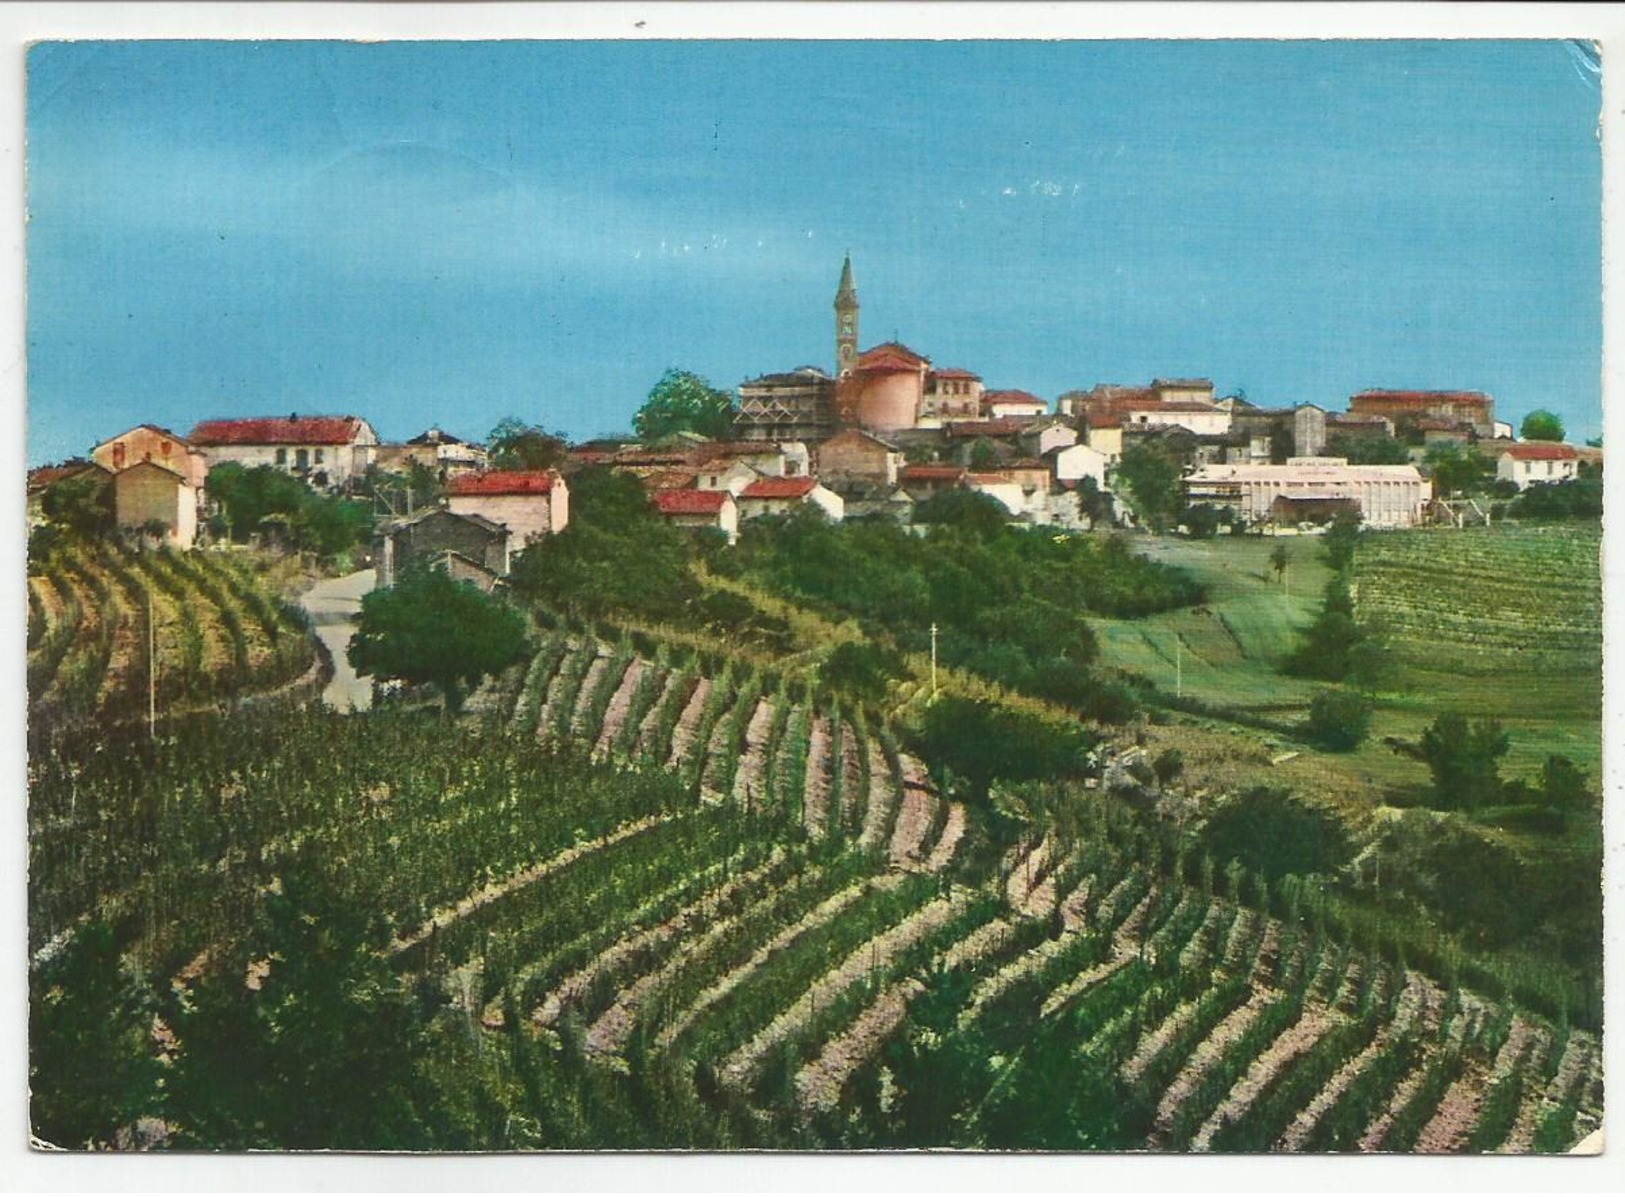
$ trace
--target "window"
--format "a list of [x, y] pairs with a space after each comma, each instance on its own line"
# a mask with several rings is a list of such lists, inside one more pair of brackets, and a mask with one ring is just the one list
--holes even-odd
[[319, 447], [314, 450], [314, 462], [319, 465], [324, 462], [325, 449]]
[[309, 469], [309, 451], [303, 447], [296, 450], [296, 469], [301, 471]]
[[287, 450], [284, 448], [278, 448], [275, 452], [275, 463], [279, 466], [285, 466], [287, 462]]

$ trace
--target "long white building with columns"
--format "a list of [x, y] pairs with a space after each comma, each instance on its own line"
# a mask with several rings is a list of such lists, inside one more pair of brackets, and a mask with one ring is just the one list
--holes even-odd
[[1432, 485], [1413, 465], [1350, 465], [1346, 459], [1329, 457], [1299, 457], [1280, 465], [1244, 463], [1205, 465], [1184, 478], [1188, 502], [1229, 506], [1253, 522], [1278, 519], [1295, 508], [1319, 504], [1352, 503], [1357, 507], [1365, 523], [1374, 527], [1409, 527], [1419, 522], [1432, 495]]

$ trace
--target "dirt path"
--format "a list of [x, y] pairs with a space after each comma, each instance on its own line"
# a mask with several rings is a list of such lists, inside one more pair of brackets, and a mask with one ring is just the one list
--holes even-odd
[[376, 573], [370, 569], [337, 578], [320, 580], [300, 597], [300, 604], [309, 615], [317, 635], [329, 650], [333, 663], [333, 675], [322, 695], [323, 702], [335, 709], [361, 711], [370, 709], [372, 694], [372, 680], [358, 677], [348, 661], [346, 649], [356, 627], [362, 596], [374, 588]]

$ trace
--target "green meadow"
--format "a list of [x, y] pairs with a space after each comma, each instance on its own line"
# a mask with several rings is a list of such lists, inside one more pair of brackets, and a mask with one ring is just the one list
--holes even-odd
[[[1371, 532], [1363, 536], [1356, 558], [1355, 597], [1360, 621], [1382, 639], [1386, 665], [1370, 742], [1341, 761], [1363, 779], [1405, 786], [1426, 780], [1421, 766], [1382, 745], [1383, 736], [1414, 738], [1436, 715], [1450, 710], [1501, 721], [1513, 738], [1503, 772], [1509, 778], [1535, 773], [1549, 753], [1565, 754], [1595, 779], [1601, 764], [1601, 633], [1600, 532], [1595, 525], [1554, 525], [1513, 528]], [[1318, 537], [1146, 540], [1135, 547], [1149, 557], [1191, 570], [1209, 589], [1206, 605], [1139, 619], [1097, 619], [1102, 663], [1146, 677], [1167, 694], [1179, 694], [1242, 720], [1262, 718], [1287, 726], [1302, 719], [1319, 683], [1285, 677], [1277, 667], [1316, 612], [1328, 577]], [[1278, 544], [1286, 546], [1290, 563], [1279, 580], [1269, 559]]]

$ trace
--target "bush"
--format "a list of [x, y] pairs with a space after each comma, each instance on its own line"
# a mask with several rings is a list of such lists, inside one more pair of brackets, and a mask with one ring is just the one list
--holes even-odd
[[984, 797], [993, 780], [1017, 781], [1080, 776], [1085, 768], [1085, 756], [1094, 740], [1081, 725], [1059, 723], [985, 699], [972, 699], [943, 695], [928, 707], [919, 730], [911, 737], [914, 749], [934, 767], [945, 771], [945, 781], [961, 780], [973, 796]]
[[1225, 805], [1210, 817], [1202, 837], [1215, 860], [1237, 862], [1245, 869], [1274, 881], [1285, 876], [1333, 873], [1351, 858], [1351, 846], [1346, 831], [1335, 817], [1299, 802], [1284, 791], [1258, 786]]
[[1317, 693], [1311, 702], [1308, 718], [1301, 729], [1304, 738], [1328, 751], [1337, 752], [1351, 751], [1362, 743], [1368, 735], [1372, 716], [1372, 704], [1361, 695], [1342, 690], [1326, 689]]

